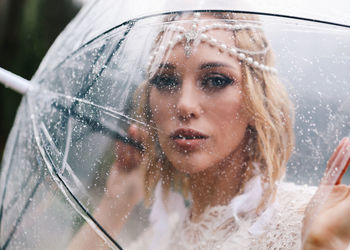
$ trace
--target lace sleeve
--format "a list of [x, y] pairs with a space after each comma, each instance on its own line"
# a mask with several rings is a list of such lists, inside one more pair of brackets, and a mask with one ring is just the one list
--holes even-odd
[[316, 187], [302, 186], [296, 185], [292, 183], [282, 183], [279, 188], [278, 194], [277, 195], [278, 201], [275, 215], [271, 222], [271, 230], [268, 231], [264, 240], [265, 241], [262, 245], [272, 249], [301, 249], [301, 238], [302, 222], [305, 209], [316, 190]]

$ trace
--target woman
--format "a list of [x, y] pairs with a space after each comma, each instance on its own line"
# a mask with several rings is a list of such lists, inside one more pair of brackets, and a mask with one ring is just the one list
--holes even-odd
[[[287, 94], [279, 80], [273, 67], [273, 56], [261, 27], [253, 16], [228, 13], [194, 13], [171, 16], [169, 25], [165, 25], [156, 40], [148, 69], [148, 79], [135, 94], [138, 105], [134, 115], [148, 126], [146, 130], [132, 125], [129, 130], [130, 136], [143, 143], [145, 149], [142, 154], [120, 143], [117, 148], [120, 158], [108, 181], [108, 191], [95, 215], [98, 221], [116, 235], [123, 223], [123, 218], [142, 197], [151, 205], [150, 226], [129, 249], [265, 249], [276, 248], [297, 249], [301, 247], [302, 220], [306, 210], [305, 234], [305, 247], [312, 249], [323, 231], [313, 225], [322, 224], [322, 228], [328, 228], [329, 221], [308, 219], [313, 212], [312, 208], [305, 209], [316, 189], [298, 186], [282, 181], [285, 171], [285, 166], [293, 147], [292, 116], [291, 104]], [[349, 142], [346, 138], [342, 143], [329, 163], [329, 168], [333, 169], [333, 163], [343, 169], [349, 153]], [[347, 196], [348, 188], [335, 192], [335, 199], [328, 201], [337, 204], [340, 196], [349, 203]], [[342, 238], [336, 237], [337, 247], [347, 247], [348, 233]], [[115, 194], [126, 196], [127, 206], [115, 203]], [[103, 215], [116, 213], [118, 223], [107, 221]], [[79, 235], [89, 234], [88, 229], [83, 227]], [[141, 193], [140, 180], [144, 177], [144, 189]], [[332, 213], [332, 209], [324, 209], [321, 213]], [[114, 185], [121, 182], [126, 185]]]

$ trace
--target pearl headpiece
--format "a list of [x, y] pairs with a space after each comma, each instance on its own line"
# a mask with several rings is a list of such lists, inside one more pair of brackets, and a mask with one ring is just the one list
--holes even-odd
[[191, 28], [187, 29], [183, 26], [177, 24], [165, 26], [161, 31], [166, 32], [173, 31], [176, 35], [170, 40], [169, 40], [165, 46], [161, 45], [156, 49], [155, 49], [149, 60], [150, 65], [157, 55], [163, 55], [168, 49], [172, 49], [175, 45], [184, 40], [185, 42], [184, 50], [186, 57], [190, 57], [192, 53], [192, 43], [197, 43], [205, 42], [212, 46], [217, 48], [222, 52], [237, 57], [241, 61], [255, 68], [266, 72], [277, 73], [277, 70], [273, 67], [262, 64], [255, 60], [254, 60], [252, 56], [265, 54], [269, 50], [269, 46], [259, 51], [249, 51], [235, 47], [231, 47], [211, 36], [205, 33], [208, 31], [218, 29], [230, 31], [236, 31], [244, 29], [250, 29], [255, 28], [262, 29], [258, 25], [251, 23], [245, 23], [239, 22], [232, 24], [220, 22], [217, 22], [199, 27], [198, 22], [200, 16], [200, 12], [194, 12], [192, 21]]

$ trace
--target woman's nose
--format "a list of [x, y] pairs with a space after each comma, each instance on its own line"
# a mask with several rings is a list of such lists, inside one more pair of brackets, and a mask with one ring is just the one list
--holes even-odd
[[177, 110], [179, 119], [183, 121], [186, 120], [193, 118], [198, 118], [201, 112], [200, 101], [200, 97], [198, 91], [198, 90], [195, 85], [192, 81], [186, 81], [188, 82], [183, 81], [179, 94], [177, 104]]

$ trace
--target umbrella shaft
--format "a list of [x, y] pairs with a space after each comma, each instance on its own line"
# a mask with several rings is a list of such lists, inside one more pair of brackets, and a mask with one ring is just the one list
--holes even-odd
[[19, 76], [4, 69], [0, 67], [0, 82], [4, 84], [7, 88], [8, 87], [21, 94], [24, 95], [26, 94], [30, 87], [30, 82], [27, 80]]

